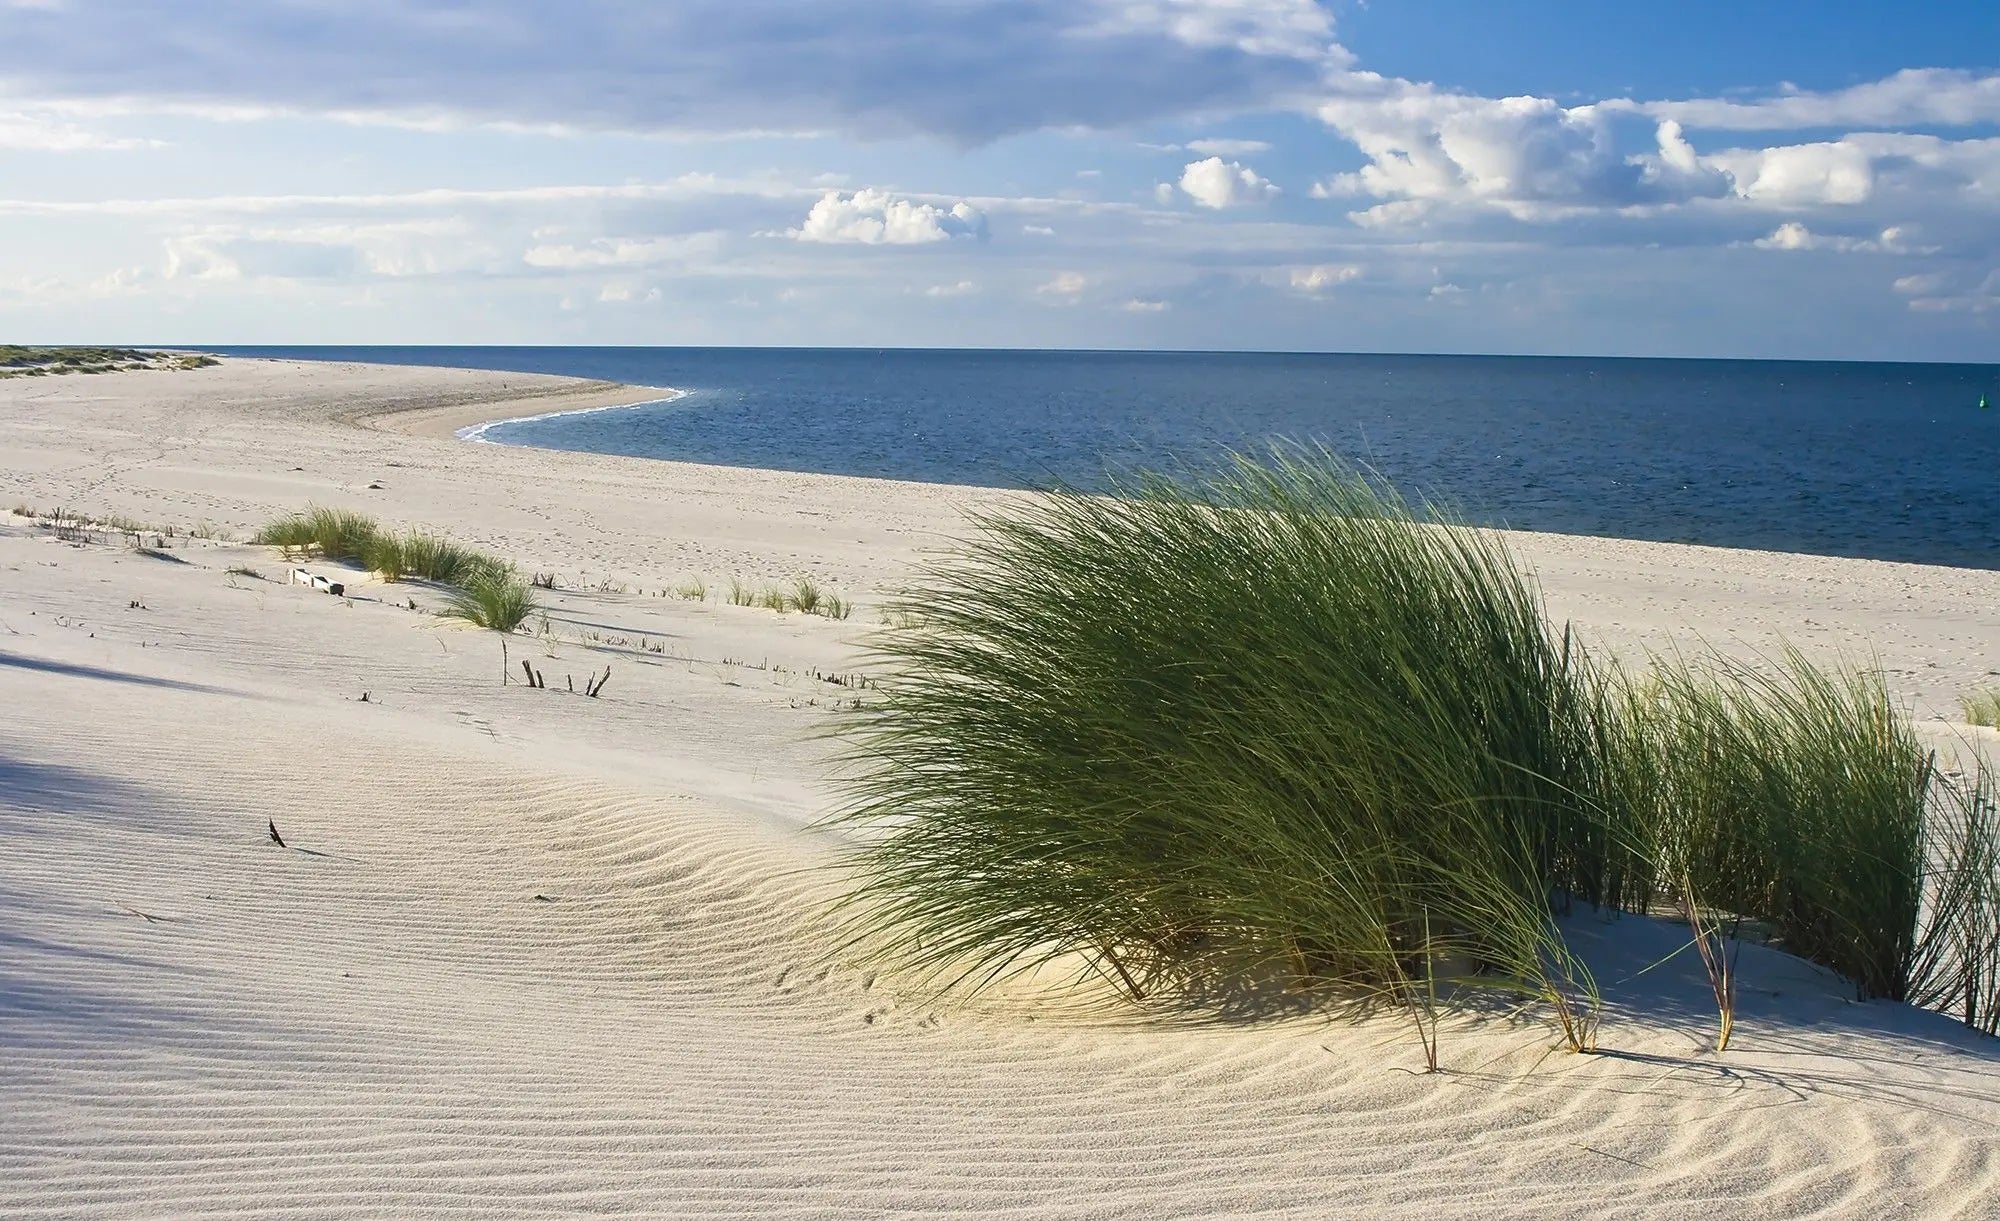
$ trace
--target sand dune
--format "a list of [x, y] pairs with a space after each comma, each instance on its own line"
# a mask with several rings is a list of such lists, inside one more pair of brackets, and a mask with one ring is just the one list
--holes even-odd
[[[211, 370], [0, 384], [0, 1124], [0, 1216], [980, 1215], [1038, 1217], [1299, 1216], [1990, 1216], [2000, 1187], [2000, 1049], [1933, 1014], [1850, 1000], [1837, 980], [1777, 953], [1747, 953], [1737, 1041], [1719, 1057], [1693, 963], [1633, 974], [1672, 947], [1672, 932], [1634, 919], [1573, 929], [1609, 985], [1603, 1056], [1571, 1057], [1536, 1016], [1468, 1015], [1447, 1022], [1437, 1077], [1397, 1018], [1206, 1023], [1008, 995], [952, 1007], [842, 956], [820, 926], [837, 845], [810, 824], [832, 798], [817, 730], [864, 657], [875, 604], [984, 492], [466, 445], [448, 434], [473, 419], [649, 396], [647, 392], [486, 373], [233, 361]], [[1548, 536], [1516, 536], [1562, 613], [1594, 637], [1631, 648], [1681, 630], [1758, 649], [1784, 636], [1821, 652], [1872, 646], [1917, 712], [1936, 715], [2000, 665], [2000, 574]], [[499, 639], [436, 620], [434, 590], [359, 580], [346, 600], [280, 582], [284, 565], [258, 547], [192, 539], [154, 559], [111, 535], [77, 546], [4, 511], [16, 502], [245, 533], [275, 512], [319, 501], [447, 530], [564, 581], [550, 598], [551, 640], [511, 640], [556, 689], [503, 686]], [[660, 596], [690, 575], [763, 581], [810, 575], [863, 604], [846, 623]], [[598, 701], [559, 688], [609, 664], [613, 679]]]

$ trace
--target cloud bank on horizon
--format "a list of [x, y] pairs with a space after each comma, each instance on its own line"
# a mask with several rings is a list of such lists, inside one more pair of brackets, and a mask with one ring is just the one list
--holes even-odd
[[[135, 0], [0, 0], [0, 328], [22, 338], [206, 342], [814, 343], [1500, 351], [1993, 360], [2000, 341], [2000, 70], [1962, 57], [2000, 46], [2000, 12], [1937, 0], [1922, 39], [1897, 14], [1842, 0], [1753, 14], [1700, 0], [1650, 19], [1628, 13], [1588, 36], [1589, 55], [1488, 22], [1465, 0], [1060, 0], [574, 1], [558, 10], [523, 0], [190, 0], [167, 15]], [[1770, 48], [1767, 80], [1705, 79], [1667, 44], [1694, 20], [1708, 40]], [[1602, 9], [1568, 0], [1523, 0], [1551, 24], [1590, 22]], [[1508, 89], [1434, 79], [1431, 63], [1475, 76], [1504, 62]], [[1830, 25], [1834, 39], [1777, 38], [1803, 19]]]

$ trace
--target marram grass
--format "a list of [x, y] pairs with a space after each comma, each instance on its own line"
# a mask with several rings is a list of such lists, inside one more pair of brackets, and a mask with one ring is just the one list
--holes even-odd
[[1915, 978], [1935, 779], [1929, 755], [1894, 709], [1878, 675], [1862, 672], [1828, 673], [1792, 651], [1762, 670], [1710, 657], [1697, 666], [1676, 658], [1655, 661], [1643, 695], [1623, 708], [1627, 746], [1608, 773], [1621, 779], [1633, 823], [1644, 828], [1663, 875], [1699, 892], [1687, 898], [1766, 923], [1782, 947], [1848, 976], [1861, 996], [1906, 999], [1921, 982]]
[[372, 517], [359, 512], [314, 506], [301, 513], [280, 518], [266, 525], [252, 541], [257, 544], [275, 546], [332, 560], [366, 561], [371, 548], [380, 546], [381, 531]]
[[1817, 669], [1795, 653], [1764, 673], [1708, 656], [1697, 665], [1666, 658], [1632, 674], [1591, 659], [1545, 620], [1537, 591], [1494, 534], [1447, 525], [1326, 454], [1285, 450], [1198, 481], [1141, 476], [1103, 497], [1056, 491], [987, 517], [889, 615], [875, 698], [848, 725], [850, 803], [836, 819], [857, 833], [856, 884], [844, 907], [855, 941], [953, 987], [1058, 965], [1115, 982], [1136, 996], [1225, 1005], [1249, 996], [1363, 993], [1408, 1005], [1434, 1059], [1436, 998], [1496, 987], [1546, 1001], [1573, 1048], [1593, 1043], [1597, 988], [1561, 936], [1556, 913], [1576, 901], [1638, 913], [1667, 902], [1756, 920], [1785, 948], [1849, 976], [1860, 995], [1922, 1002], [1991, 1031], [2000, 994], [2000, 827], [1989, 775], [1941, 776], [1873, 675]]
[[504, 633], [511, 633], [521, 626], [538, 608], [533, 592], [516, 572], [499, 570], [486, 570], [475, 573], [464, 585], [450, 589], [441, 615]]
[[360, 512], [314, 507], [270, 521], [253, 539], [253, 543], [279, 547], [289, 552], [362, 564], [391, 583], [416, 578], [446, 586], [447, 602], [441, 614], [505, 632], [514, 631], [537, 607], [533, 595], [510, 563], [455, 543], [439, 535], [413, 529], [401, 535], [382, 529], [373, 518]]
[[1974, 726], [2000, 729], [2000, 688], [1988, 688], [1976, 692], [1961, 699], [1961, 707], [1966, 723]]
[[1588, 1046], [1594, 984], [1554, 930], [1551, 888], [1604, 899], [1603, 837], [1577, 793], [1591, 782], [1589, 679], [1564, 639], [1546, 630], [1532, 585], [1489, 534], [1430, 526], [1391, 493], [1328, 459], [1283, 453], [1192, 485], [1144, 476], [1111, 498], [1053, 492], [1012, 513], [979, 519], [979, 534], [907, 599], [910, 626], [890, 636], [890, 673], [853, 735], [854, 803], [841, 817], [870, 843], [859, 862], [858, 935], [953, 982], [978, 982], [1059, 960], [1079, 961], [1141, 994], [1221, 995], [1243, 987], [1361, 988], [1405, 999], [1440, 972], [1554, 1001], [1575, 1046]]

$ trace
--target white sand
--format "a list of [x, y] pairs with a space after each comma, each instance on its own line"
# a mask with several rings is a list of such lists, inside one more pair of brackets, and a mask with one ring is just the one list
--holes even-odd
[[[1632, 920], [1585, 930], [1612, 986], [1601, 1057], [1567, 1056], [1541, 1020], [1448, 1023], [1444, 1075], [1428, 1077], [1404, 1022], [1297, 1019], [1239, 1027], [1172, 1024], [1117, 1010], [1085, 1018], [1007, 996], [950, 1008], [832, 955], [815, 927], [834, 845], [806, 824], [831, 800], [815, 729], [843, 690], [812, 675], [855, 671], [876, 601], [971, 504], [999, 493], [523, 450], [451, 440], [450, 429], [483, 419], [654, 397], [656, 393], [504, 374], [231, 360], [213, 369], [0, 383], [0, 1216], [1004, 1215], [1027, 1216], [1993, 1216], [2000, 1183], [2000, 1047], [1932, 1014], [1848, 1000], [1825, 975], [1776, 954], [1747, 953], [1737, 1043], [1718, 1057], [1692, 962], [1620, 984], [1623, 968], [1672, 948], [1671, 931]], [[1930, 716], [2000, 672], [2000, 573], [1520, 534], [1558, 613], [1596, 640], [1662, 644], [1671, 629], [1766, 650], [1782, 635], [1817, 653], [1876, 651], [1899, 694]], [[240, 563], [277, 578], [286, 566], [262, 548], [190, 541], [160, 561], [106, 540], [69, 546], [7, 511], [15, 502], [247, 532], [276, 512], [316, 501], [443, 529], [564, 580], [551, 609], [559, 643], [511, 642], [551, 680], [613, 668], [602, 700], [501, 686], [498, 640], [405, 608], [411, 588], [360, 583], [349, 601], [225, 572]], [[716, 605], [732, 574], [754, 583], [808, 575], [864, 604], [848, 623]], [[712, 587], [705, 605], [656, 595], [693, 574]]]

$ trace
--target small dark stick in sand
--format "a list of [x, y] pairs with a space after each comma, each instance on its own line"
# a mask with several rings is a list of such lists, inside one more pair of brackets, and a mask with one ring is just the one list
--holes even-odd
[[269, 839], [280, 847], [288, 847], [279, 833], [275, 826], [274, 820], [267, 819], [267, 824], [269, 832]]

